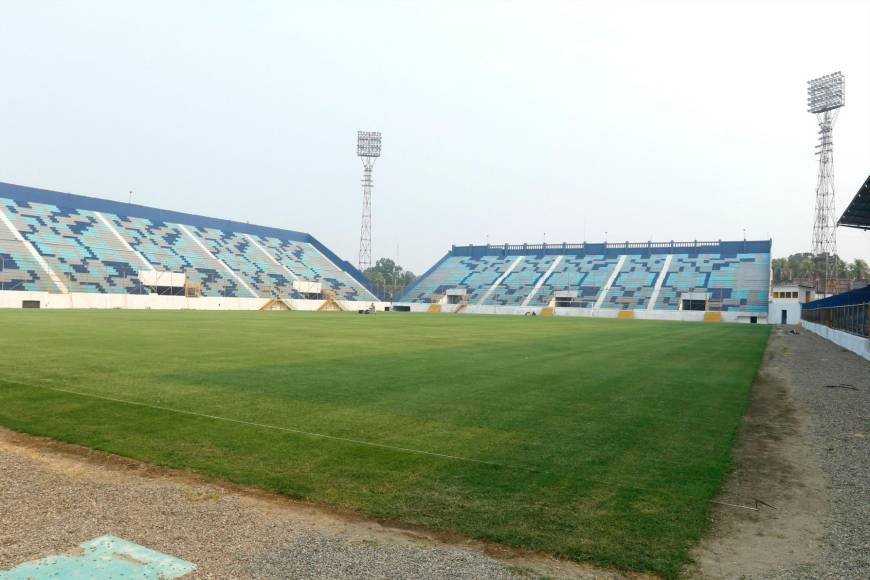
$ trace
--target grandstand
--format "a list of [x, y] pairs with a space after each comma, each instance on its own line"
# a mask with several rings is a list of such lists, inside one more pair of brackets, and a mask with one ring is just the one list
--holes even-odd
[[563, 315], [686, 320], [719, 320], [737, 322], [766, 322], [769, 300], [771, 240], [757, 241], [676, 242], [656, 243], [540, 244], [468, 246], [456, 246], [405, 291], [398, 301], [399, 308], [413, 311]]
[[356, 308], [377, 301], [364, 276], [351, 264], [341, 259], [310, 234], [188, 214], [70, 194], [0, 183], [0, 306], [237, 309], [258, 309], [278, 302], [287, 308], [313, 310], [332, 303], [341, 308]]

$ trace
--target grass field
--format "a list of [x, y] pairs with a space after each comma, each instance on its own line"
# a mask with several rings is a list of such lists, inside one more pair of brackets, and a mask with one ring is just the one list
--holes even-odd
[[[765, 326], [582, 319], [391, 314], [111, 311], [11, 311], [1, 311], [0, 425], [172, 467], [186, 469], [396, 521], [629, 569], [675, 576], [704, 528], [710, 500], [727, 472], [731, 448], [769, 332]], [[255, 423], [259, 426], [172, 411], [185, 411]]]

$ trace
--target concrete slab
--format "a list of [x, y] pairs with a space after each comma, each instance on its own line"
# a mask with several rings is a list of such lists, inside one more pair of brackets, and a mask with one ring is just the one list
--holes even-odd
[[81, 544], [79, 553], [74, 553], [52, 556], [24, 563], [8, 571], [0, 571], [0, 580], [35, 580], [63, 578], [69, 580], [108, 580], [115, 579], [168, 580], [182, 577], [196, 569], [194, 564], [113, 536], [102, 536]]

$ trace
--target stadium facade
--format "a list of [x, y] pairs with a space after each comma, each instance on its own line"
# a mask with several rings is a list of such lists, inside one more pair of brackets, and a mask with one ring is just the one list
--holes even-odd
[[546, 244], [456, 246], [405, 291], [398, 301], [398, 308], [414, 311], [553, 315], [767, 323], [769, 301], [771, 241], [744, 241], [638, 243]]
[[123, 308], [257, 309], [275, 307], [309, 310], [328, 308], [359, 309], [377, 301], [364, 276], [351, 264], [341, 259], [310, 234], [152, 208], [77, 195], [0, 183], [0, 307]]

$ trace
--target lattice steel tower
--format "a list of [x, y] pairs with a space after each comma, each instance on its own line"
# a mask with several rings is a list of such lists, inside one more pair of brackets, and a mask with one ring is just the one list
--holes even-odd
[[363, 191], [362, 218], [359, 249], [358, 266], [361, 272], [371, 267], [371, 194], [373, 186], [372, 171], [376, 159], [380, 157], [381, 147], [381, 132], [358, 131], [357, 153], [363, 162], [364, 172], [362, 181]]
[[823, 291], [827, 294], [829, 280], [834, 279], [835, 255], [837, 250], [836, 237], [835, 192], [833, 161], [833, 128], [840, 109], [844, 104], [844, 77], [841, 72], [838, 72], [808, 81], [808, 112], [815, 114], [819, 125], [819, 142], [816, 146], [816, 154], [819, 158], [813, 231], [813, 257], [824, 256]]

